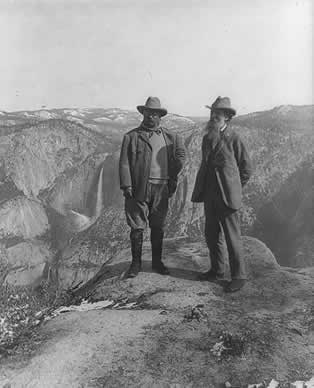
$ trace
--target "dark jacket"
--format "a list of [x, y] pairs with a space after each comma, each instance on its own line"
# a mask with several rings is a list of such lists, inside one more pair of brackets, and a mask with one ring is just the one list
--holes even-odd
[[[132, 187], [134, 196], [138, 201], [145, 201], [146, 189], [150, 173], [152, 150], [147, 133], [140, 126], [126, 133], [123, 139], [120, 155], [119, 168], [120, 184], [120, 188]], [[177, 134], [172, 132], [165, 128], [161, 128], [167, 148], [169, 181], [168, 185], [170, 197], [176, 189], [177, 183], [177, 177], [183, 166], [186, 153], [182, 138]]]
[[[208, 169], [213, 169], [215, 173], [221, 195], [226, 205], [230, 208], [235, 210], [241, 208], [242, 196], [242, 188], [248, 181], [252, 173], [252, 166], [250, 158], [244, 145], [238, 134], [228, 127], [222, 133], [220, 141], [214, 150], [212, 150], [207, 134], [203, 137], [202, 148], [202, 160], [201, 165], [197, 174], [194, 188], [192, 196], [192, 202], [204, 202], [205, 198], [205, 179], [208, 173]], [[211, 189], [210, 186], [207, 191]]]

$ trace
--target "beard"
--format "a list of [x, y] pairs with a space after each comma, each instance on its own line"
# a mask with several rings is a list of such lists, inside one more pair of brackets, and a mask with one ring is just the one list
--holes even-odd
[[220, 129], [218, 125], [212, 122], [208, 121], [205, 127], [204, 131], [207, 136], [207, 137], [209, 141], [211, 145], [212, 143], [213, 148], [217, 145], [220, 139]]
[[204, 129], [205, 134], [207, 134], [209, 138], [217, 136], [220, 132], [220, 128], [218, 124], [214, 122], [208, 121]]

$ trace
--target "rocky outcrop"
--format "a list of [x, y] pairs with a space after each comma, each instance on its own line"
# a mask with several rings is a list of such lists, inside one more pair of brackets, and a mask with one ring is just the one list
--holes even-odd
[[[101, 268], [112, 260], [118, 252], [129, 246], [129, 229], [125, 221], [124, 211], [120, 208], [112, 207], [107, 207], [96, 222], [86, 231], [75, 235], [67, 233], [68, 238], [64, 244], [61, 256], [57, 262], [51, 264], [51, 273], [58, 272], [58, 280], [61, 288], [66, 288], [71, 287], [78, 284], [87, 282], [95, 276]], [[58, 240], [59, 242], [66, 237], [64, 231]]]
[[8, 240], [13, 238], [22, 239], [31, 239], [45, 234], [49, 230], [48, 218], [45, 210], [43, 206], [39, 201], [31, 200], [25, 197], [18, 197], [4, 202], [2, 206], [0, 204], [0, 240]]
[[[234, 294], [226, 294], [220, 284], [196, 281], [197, 273], [205, 268], [200, 263], [206, 264], [206, 250], [202, 244], [181, 239], [174, 239], [166, 243], [166, 263], [170, 268], [171, 276], [162, 276], [151, 272], [151, 261], [148, 246], [144, 251], [144, 270], [134, 279], [122, 280], [118, 277], [129, 265], [128, 252], [123, 249], [119, 252], [89, 297], [90, 301], [106, 301], [108, 307], [103, 310], [85, 311], [88, 303], [84, 303], [74, 312], [63, 313], [42, 326], [41, 331], [49, 340], [45, 345], [40, 347], [28, 364], [9, 368], [6, 363], [1, 370], [9, 383], [19, 386], [26, 379], [34, 386], [40, 387], [44, 384], [76, 386], [80, 384], [119, 387], [157, 386], [204, 387], [249, 387], [256, 384], [269, 388], [272, 378], [279, 382], [281, 387], [287, 387], [291, 381], [308, 381], [313, 374], [314, 367], [313, 304], [314, 272], [310, 269], [299, 271], [280, 268], [267, 247], [255, 239], [244, 238], [245, 256], [252, 269], [250, 279], [241, 291]], [[94, 355], [86, 369], [86, 353]], [[58, 360], [62, 352], [62, 363]], [[55, 336], [61, 331], [63, 336]]]
[[42, 275], [46, 263], [52, 261], [52, 253], [49, 248], [50, 244], [37, 239], [48, 235], [50, 227], [45, 209], [39, 201], [31, 200], [25, 197], [19, 196], [0, 205], [0, 239], [2, 247], [1, 268], [0, 282], [6, 281], [7, 283], [17, 285], [27, 285], [36, 282]]
[[[163, 254], [163, 260], [170, 270], [171, 275], [175, 277], [185, 277], [196, 280], [199, 273], [207, 271], [210, 267], [209, 251], [204, 240], [200, 241], [192, 240], [188, 238], [174, 238], [170, 239], [166, 239], [164, 243]], [[267, 277], [267, 273], [280, 270], [280, 266], [270, 249], [262, 242], [254, 238], [245, 236], [242, 238], [243, 244], [243, 254], [247, 269], [248, 279], [253, 281], [261, 277]], [[130, 247], [125, 248], [125, 245], [119, 243], [119, 248], [112, 256], [112, 258], [104, 270], [107, 278], [107, 274], [122, 275], [124, 270], [126, 270], [131, 261]], [[143, 254], [144, 272], [151, 272], [151, 247], [148, 241], [144, 245]], [[230, 278], [230, 271], [227, 263], [226, 270], [226, 278]]]
[[22, 242], [7, 249], [7, 255], [8, 263], [6, 281], [8, 284], [22, 286], [32, 284], [36, 284], [42, 277], [46, 264], [52, 262], [53, 256], [48, 244], [38, 240], [32, 240], [23, 242]]

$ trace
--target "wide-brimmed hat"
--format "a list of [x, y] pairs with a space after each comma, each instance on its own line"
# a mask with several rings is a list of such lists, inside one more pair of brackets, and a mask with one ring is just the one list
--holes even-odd
[[232, 115], [236, 115], [236, 111], [235, 109], [231, 107], [231, 102], [229, 97], [221, 97], [219, 96], [214, 102], [211, 106], [205, 105], [206, 108], [213, 110], [223, 110], [232, 114]]
[[168, 113], [166, 109], [161, 107], [161, 105], [160, 101], [158, 97], [151, 97], [150, 95], [146, 101], [145, 105], [141, 105], [137, 106], [137, 110], [142, 114], [143, 114], [144, 109], [149, 109], [154, 110], [160, 112], [160, 115], [163, 116], [167, 115], [167, 113]]

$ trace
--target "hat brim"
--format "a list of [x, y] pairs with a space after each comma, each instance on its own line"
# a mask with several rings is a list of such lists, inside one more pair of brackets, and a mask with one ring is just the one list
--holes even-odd
[[232, 114], [234, 117], [236, 114], [236, 110], [232, 108], [215, 108], [217, 107], [212, 108], [211, 106], [205, 105], [205, 107], [211, 110], [220, 110], [225, 111]]
[[168, 114], [166, 113], [168, 113], [166, 109], [162, 108], [149, 108], [143, 105], [139, 105], [141, 106], [137, 106], [137, 110], [142, 114], [145, 109], [148, 109], [153, 110], [159, 112], [161, 116], [164, 116]]

